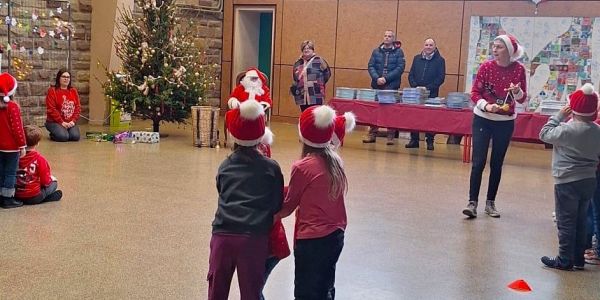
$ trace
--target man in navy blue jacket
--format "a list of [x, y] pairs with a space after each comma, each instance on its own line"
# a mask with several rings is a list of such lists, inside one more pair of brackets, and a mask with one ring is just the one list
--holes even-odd
[[[426, 87], [430, 93], [429, 97], [433, 98], [438, 97], [439, 91], [439, 87], [444, 83], [445, 77], [445, 61], [437, 49], [435, 41], [431, 38], [427, 38], [424, 42], [424, 46], [422, 51], [414, 57], [412, 65], [409, 74], [409, 83], [411, 87]], [[404, 146], [407, 148], [419, 148], [419, 132], [411, 132], [411, 138], [409, 143]], [[435, 133], [426, 133], [427, 150], [434, 150], [434, 137]]]
[[[384, 38], [382, 44], [373, 50], [371, 57], [368, 64], [368, 69], [371, 80], [371, 86], [374, 89], [389, 90], [397, 90], [400, 88], [401, 78], [405, 68], [405, 60], [403, 51], [394, 45], [395, 37], [394, 31], [386, 30], [384, 34]], [[378, 131], [378, 127], [372, 126], [369, 131], [368, 137], [362, 143], [374, 143]], [[393, 145], [396, 130], [388, 129], [387, 141], [387, 145]]]

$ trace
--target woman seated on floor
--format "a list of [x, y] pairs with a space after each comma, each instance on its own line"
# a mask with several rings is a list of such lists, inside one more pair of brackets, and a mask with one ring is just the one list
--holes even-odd
[[51, 140], [59, 142], [76, 141], [80, 140], [80, 133], [79, 128], [76, 124], [80, 116], [81, 107], [78, 93], [76, 89], [71, 86], [71, 74], [65, 69], [60, 69], [57, 74], [55, 80], [55, 84], [48, 89], [46, 97], [47, 120], [45, 125], [50, 134]]

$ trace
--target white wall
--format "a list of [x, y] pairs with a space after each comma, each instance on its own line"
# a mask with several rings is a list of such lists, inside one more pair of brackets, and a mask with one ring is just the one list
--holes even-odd
[[233, 59], [232, 78], [232, 90], [238, 82], [234, 82], [237, 75], [249, 67], [258, 65], [258, 45], [260, 25], [260, 11], [250, 11], [241, 9], [236, 11], [236, 15], [234, 31]]

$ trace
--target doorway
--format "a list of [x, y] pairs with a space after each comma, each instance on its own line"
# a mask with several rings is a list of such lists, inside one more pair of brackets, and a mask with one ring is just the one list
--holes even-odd
[[237, 85], [236, 76], [250, 67], [256, 67], [267, 76], [269, 82], [264, 83], [271, 87], [272, 80], [274, 33], [274, 27], [275, 7], [271, 6], [235, 6], [234, 14], [233, 51], [232, 56], [233, 58], [231, 80], [231, 90]]

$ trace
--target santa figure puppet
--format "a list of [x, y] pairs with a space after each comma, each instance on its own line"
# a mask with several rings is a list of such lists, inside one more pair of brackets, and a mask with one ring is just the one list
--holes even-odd
[[334, 133], [332, 137], [331, 143], [334, 150], [342, 146], [346, 133], [350, 133], [355, 127], [356, 123], [356, 119], [355, 115], [351, 112], [347, 112], [342, 115], [336, 116], [334, 123]]
[[265, 109], [270, 108], [272, 104], [272, 101], [270, 95], [270, 91], [266, 84], [267, 80], [266, 76], [256, 68], [253, 67], [248, 69], [236, 87], [232, 92], [228, 101], [228, 105], [229, 109], [233, 109], [239, 107], [240, 104], [249, 99], [255, 100], [265, 107]]

